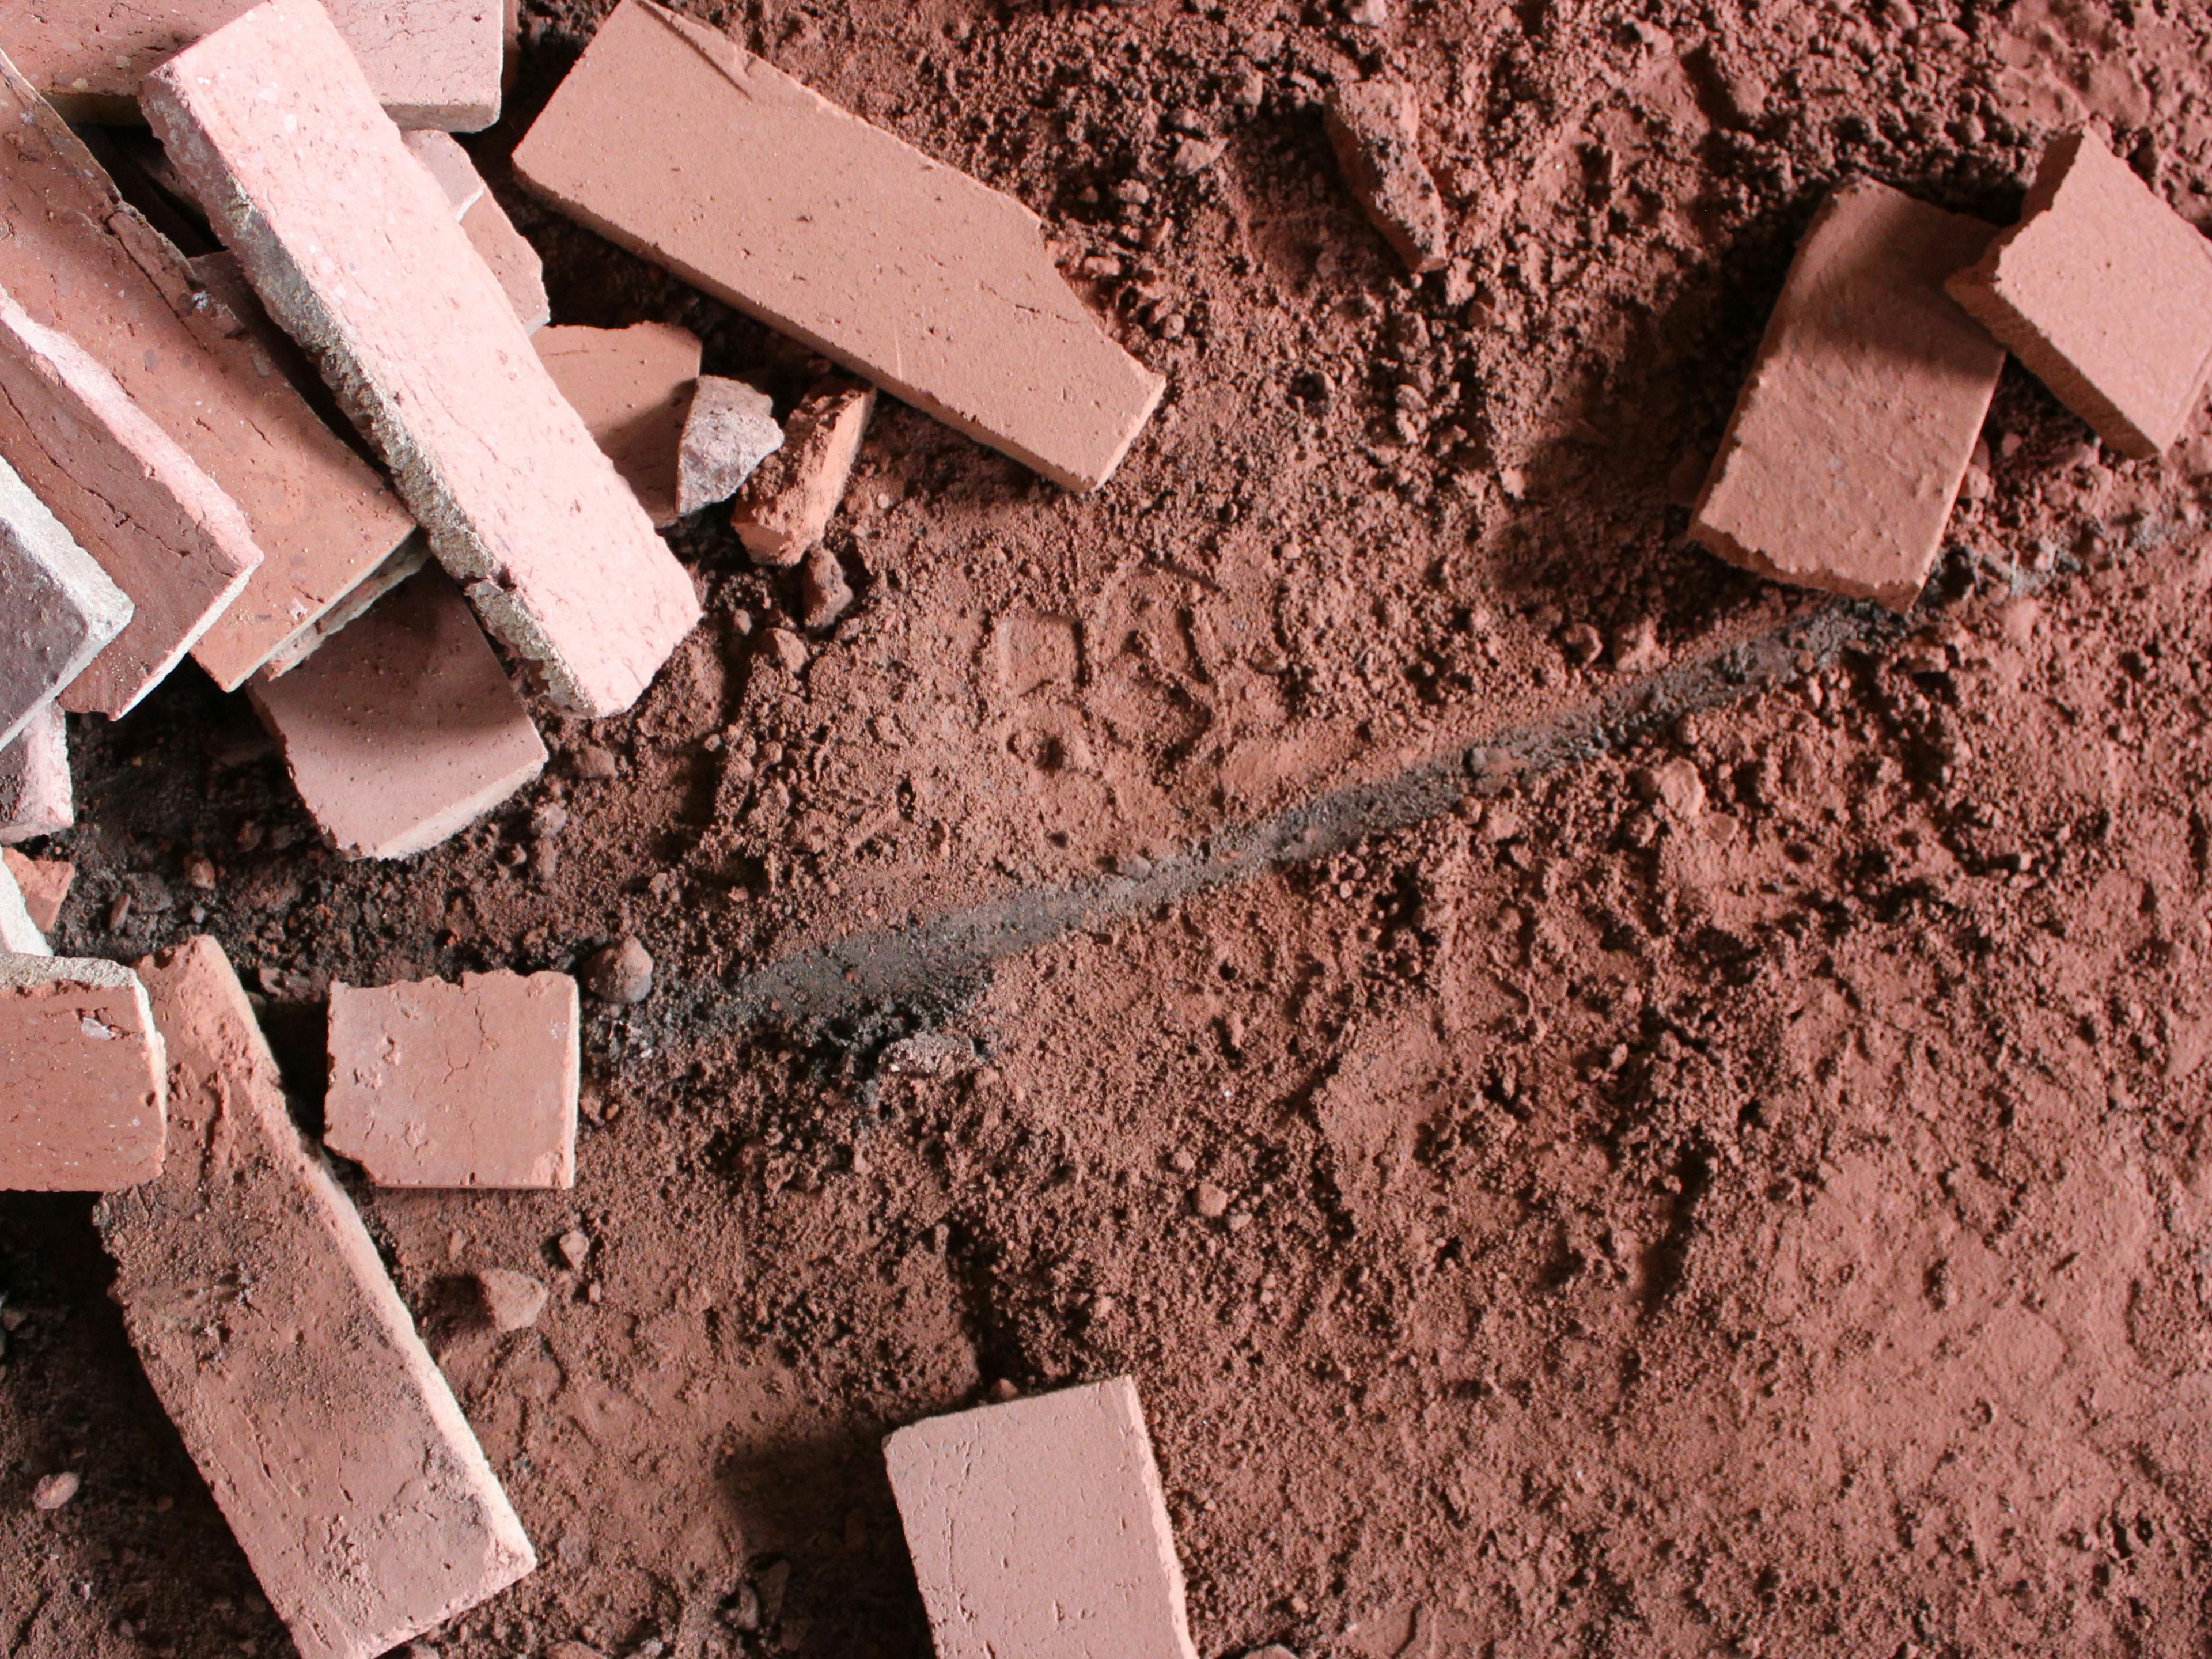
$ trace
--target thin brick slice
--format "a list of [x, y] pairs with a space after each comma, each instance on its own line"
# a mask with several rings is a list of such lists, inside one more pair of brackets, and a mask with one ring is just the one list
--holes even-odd
[[1842, 186], [1826, 201], [1801, 243], [1694, 514], [1690, 534], [1723, 559], [1778, 580], [1910, 609], [1924, 586], [2003, 365], [2004, 350], [1944, 293], [1944, 277], [1978, 255], [1994, 228], [1982, 221], [1936, 209], [1879, 184], [1863, 180]]
[[127, 624], [132, 616], [132, 603], [4, 461], [0, 459], [0, 750], [8, 746]]
[[2117, 451], [2138, 459], [2152, 459], [2171, 448], [2203, 410], [2208, 380], [2212, 380], [2212, 245], [2091, 133], [2082, 131], [2054, 139], [2044, 154], [2019, 223], [2000, 234], [1978, 261], [1951, 277], [1948, 292]]
[[153, 125], [275, 319], [315, 356], [385, 458], [443, 562], [463, 580], [494, 634], [541, 670], [553, 697], [568, 710], [601, 717], [629, 708], [701, 613], [691, 581], [544, 370], [520, 323], [442, 193], [376, 106], [343, 41], [313, 0], [270, 0], [182, 53], [145, 82], [141, 97]]
[[373, 1659], [493, 1595], [534, 1568], [532, 1547], [451, 1392], [424, 1347], [355, 1209], [291, 1121], [276, 1065], [234, 971], [213, 939], [197, 938], [138, 964], [168, 1051], [172, 1152], [160, 1181], [101, 1200], [94, 1217], [118, 1269], [112, 1292], [149, 1378], [303, 1659]]
[[539, 331], [550, 319], [550, 303], [544, 283], [542, 260], [495, 198], [466, 152], [447, 133], [411, 131], [404, 136], [410, 149], [434, 176], [453, 208], [471, 242], [499, 283], [526, 331]]
[[[73, 120], [120, 122], [134, 119], [141, 81], [178, 50], [213, 32], [249, 9], [252, 0], [16, 0], [23, 14], [10, 20], [5, 43], [22, 70]], [[395, 122], [407, 127], [473, 131], [492, 125], [500, 112], [504, 21], [499, 0], [328, 0], [331, 16], [359, 60], [375, 95]]]
[[432, 561], [427, 539], [418, 532], [396, 550], [388, 559], [312, 626], [293, 639], [258, 672], [257, 678], [266, 683], [289, 672], [394, 590], [423, 569]]
[[658, 527], [675, 522], [678, 513], [678, 451], [702, 356], [700, 338], [687, 329], [662, 322], [643, 322], [621, 329], [570, 326], [543, 329], [532, 337], [549, 373]]
[[580, 1015], [577, 982], [566, 974], [466, 974], [459, 984], [434, 980], [366, 988], [331, 984], [329, 1015], [330, 1085], [325, 1102], [325, 1146], [361, 1164], [380, 1186], [449, 1188], [551, 1188], [573, 1187], [580, 1071]]
[[1109, 477], [1155, 408], [1165, 382], [1111, 341], [1054, 266], [1037, 217], [1018, 202], [854, 117], [716, 32], [640, 0], [622, 0], [514, 153], [517, 177], [583, 223], [1070, 489], [1090, 489]]
[[529, 714], [459, 591], [443, 572], [425, 569], [279, 679], [254, 683], [248, 695], [280, 743], [300, 797], [335, 846], [349, 858], [398, 859], [428, 849], [474, 822], [537, 776], [548, 756]]
[[818, 542], [842, 501], [874, 405], [875, 390], [842, 376], [830, 376], [813, 386], [790, 416], [781, 445], [752, 474], [732, 508], [732, 525], [755, 562], [781, 568], [798, 563]]
[[111, 1191], [154, 1179], [163, 1169], [167, 1065], [143, 986], [131, 970], [112, 962], [33, 954], [0, 954], [0, 1190]]
[[0, 749], [0, 844], [13, 844], [68, 829], [73, 822], [73, 788], [68, 755], [65, 723], [61, 709], [52, 705], [34, 716], [15, 742]]
[[927, 1420], [893, 1433], [884, 1448], [890, 1481], [934, 1637], [936, 1659], [1195, 1659], [1185, 1615], [1184, 1587], [1157, 1468], [1133, 1382], [1121, 1378]]

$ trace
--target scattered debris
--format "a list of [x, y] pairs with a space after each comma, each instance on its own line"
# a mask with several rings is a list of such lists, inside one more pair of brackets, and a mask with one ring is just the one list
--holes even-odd
[[766, 393], [741, 380], [704, 375], [699, 376], [680, 438], [677, 511], [683, 517], [730, 498], [785, 441], [784, 429], [774, 416], [772, 402]]
[[37, 1511], [50, 1512], [63, 1508], [76, 1496], [81, 1488], [81, 1477], [76, 1471], [62, 1471], [43, 1476], [35, 1483], [33, 1492], [33, 1505]]
[[672, 524], [679, 517], [678, 454], [702, 349], [697, 335], [676, 325], [648, 322], [618, 330], [565, 325], [544, 329], [532, 337], [538, 353], [562, 394], [575, 410], [658, 527]]
[[653, 965], [651, 956], [635, 935], [626, 935], [615, 944], [599, 950], [585, 959], [578, 974], [585, 988], [599, 1000], [630, 1006], [645, 1001], [652, 990]]
[[1420, 115], [1413, 89], [1393, 80], [1344, 83], [1330, 89], [1325, 107], [1326, 131], [1346, 181], [1369, 218], [1414, 273], [1443, 270], [1449, 258], [1449, 231], [1442, 197], [1419, 153]]
[[0, 1099], [0, 1190], [109, 1191], [150, 1180], [163, 1169], [167, 1067], [143, 986], [129, 969], [106, 961], [21, 954], [0, 956], [0, 1075], [8, 1080]]
[[581, 1272], [588, 1261], [591, 1248], [590, 1237], [580, 1228], [571, 1228], [562, 1233], [556, 1242], [557, 1250], [567, 1267], [573, 1272]]
[[9, 745], [131, 622], [133, 604], [6, 463], [0, 459], [0, 749]]
[[540, 1280], [524, 1273], [507, 1269], [493, 1268], [478, 1270], [474, 1278], [483, 1312], [497, 1333], [507, 1334], [533, 1327], [549, 1299], [548, 1287]]
[[20, 738], [0, 750], [0, 844], [16, 843], [68, 829], [74, 821], [73, 793], [64, 718], [59, 709], [51, 707], [33, 716]]
[[732, 519], [740, 538], [757, 563], [783, 568], [794, 564], [818, 541], [842, 501], [873, 407], [874, 389], [841, 376], [830, 376], [813, 387], [790, 416], [781, 448], [763, 459], [739, 496]]
[[517, 177], [567, 213], [928, 412], [1073, 489], [1093, 489], [1110, 476], [1158, 403], [1165, 382], [1109, 340], [1053, 264], [1038, 218], [1022, 204], [850, 114], [714, 30], [641, 0], [624, 0], [606, 20], [514, 154]]

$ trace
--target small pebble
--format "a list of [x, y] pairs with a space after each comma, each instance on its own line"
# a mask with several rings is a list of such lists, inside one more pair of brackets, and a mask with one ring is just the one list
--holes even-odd
[[56, 1510], [65, 1505], [76, 1495], [81, 1485], [81, 1476], [75, 1471], [64, 1471], [44, 1476], [36, 1483], [33, 1494], [33, 1507], [41, 1511]]
[[585, 959], [578, 974], [585, 989], [599, 1000], [623, 1006], [634, 1006], [645, 1000], [652, 990], [653, 963], [650, 955], [635, 935], [626, 935], [617, 943], [594, 952]]
[[588, 780], [605, 781], [614, 779], [618, 773], [614, 754], [605, 747], [594, 744], [583, 747], [575, 753], [575, 767], [578, 776]]
[[496, 1330], [505, 1334], [534, 1326], [548, 1299], [548, 1288], [540, 1281], [526, 1274], [505, 1269], [493, 1268], [477, 1271], [476, 1279], [483, 1310]]
[[1231, 1194], [1211, 1182], [1200, 1182], [1191, 1194], [1193, 1207], [1200, 1217], [1208, 1219], [1218, 1219], [1226, 1213], [1231, 1201]]
[[572, 1228], [562, 1235], [556, 1242], [556, 1248], [562, 1259], [572, 1271], [581, 1271], [588, 1258], [591, 1248], [591, 1241], [587, 1234], [579, 1228]]

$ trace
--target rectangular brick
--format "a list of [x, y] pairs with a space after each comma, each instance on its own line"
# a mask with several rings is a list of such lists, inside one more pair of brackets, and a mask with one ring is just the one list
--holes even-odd
[[46, 708], [122, 630], [132, 617], [132, 603], [5, 462], [0, 459], [0, 749], [14, 742], [37, 713]]
[[194, 656], [224, 690], [233, 689], [396, 547], [412, 528], [411, 517], [373, 469], [325, 424], [263, 350], [223, 290], [213, 297], [178, 250], [124, 200], [91, 153], [5, 60], [0, 60], [0, 123], [10, 135], [0, 157], [0, 283], [34, 319], [75, 339], [238, 505], [266, 556], [235, 601], [195, 645]]
[[542, 329], [532, 337], [541, 359], [564, 397], [576, 410], [657, 526], [676, 522], [679, 447], [702, 355], [699, 337], [684, 327], [648, 321], [620, 329], [568, 326]]
[[0, 954], [0, 1190], [110, 1191], [152, 1180], [163, 1168], [167, 1064], [143, 987], [131, 970], [113, 963], [34, 954]]
[[349, 858], [401, 859], [439, 843], [489, 811], [537, 776], [546, 759], [546, 748], [460, 592], [441, 571], [426, 570], [404, 584], [281, 678], [253, 684], [248, 695], [278, 740], [301, 798], [336, 847]]
[[629, 707], [701, 612], [690, 580], [545, 373], [514, 312], [441, 191], [379, 109], [343, 40], [313, 0], [269, 0], [173, 58], [143, 83], [141, 98], [154, 128], [273, 315], [323, 366], [387, 460], [440, 557], [462, 580], [495, 634], [543, 672], [552, 696], [569, 710], [600, 717]]
[[366, 988], [331, 984], [329, 1007], [330, 1085], [325, 1101], [325, 1146], [361, 1164], [379, 1186], [452, 1188], [549, 1188], [573, 1187], [580, 1071], [580, 1009], [576, 981], [566, 974], [465, 974], [459, 985], [434, 980]]
[[4, 866], [15, 883], [33, 925], [43, 933], [51, 933], [57, 924], [75, 876], [75, 866], [70, 860], [55, 859], [34, 860], [10, 848], [0, 848], [0, 866]]
[[34, 716], [17, 740], [0, 750], [0, 844], [11, 844], [67, 830], [73, 822], [73, 790], [67, 750], [65, 721], [59, 708], [51, 706]]
[[[4, 43], [22, 71], [72, 119], [114, 122], [133, 119], [141, 81], [173, 53], [247, 11], [252, 0], [14, 0]], [[500, 0], [327, 0], [331, 16], [358, 58], [375, 95], [395, 122], [403, 126], [471, 131], [488, 126], [499, 117], [504, 21]]]
[[1187, 1626], [1183, 1582], [1157, 1468], [1133, 1383], [1121, 1378], [927, 1420], [890, 1435], [884, 1448], [890, 1481], [934, 1638], [936, 1659], [1195, 1659]]
[[288, 673], [373, 607], [380, 599], [423, 569], [431, 562], [428, 540], [418, 532], [307, 630], [290, 641], [258, 672], [264, 682]]
[[1155, 407], [1165, 383], [1110, 339], [1054, 266], [1038, 218], [1017, 200], [941, 163], [822, 98], [719, 33], [640, 0], [622, 0], [514, 153], [517, 177], [577, 220], [1072, 489], [1091, 489], [1110, 476]]
[[173, 1152], [158, 1182], [101, 1200], [94, 1216], [118, 1272], [112, 1291], [147, 1375], [303, 1659], [373, 1659], [491, 1596], [535, 1567], [532, 1547], [453, 1395], [427, 1352], [355, 1209], [293, 1125], [276, 1065], [234, 973], [214, 940], [199, 937], [138, 964], [168, 1054]]
[[2208, 379], [2212, 379], [2212, 245], [2091, 133], [2083, 131], [2052, 140], [2044, 154], [2019, 223], [2000, 234], [1978, 262], [1951, 277], [1948, 291], [2115, 450], [2136, 459], [2150, 459], [2169, 450], [2203, 410]]
[[1979, 255], [1994, 229], [1983, 221], [1938, 210], [1875, 182], [1843, 185], [1825, 202], [1801, 243], [1697, 507], [1690, 534], [1722, 558], [1775, 580], [1909, 609], [1924, 586], [2003, 365], [2004, 351], [1943, 290], [1945, 277]]

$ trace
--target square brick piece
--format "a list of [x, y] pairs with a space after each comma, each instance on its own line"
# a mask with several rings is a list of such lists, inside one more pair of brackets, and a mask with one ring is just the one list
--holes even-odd
[[163, 1169], [167, 1060], [141, 980], [127, 968], [105, 961], [12, 953], [0, 956], [0, 1190], [109, 1191], [150, 1180]]
[[347, 45], [314, 0], [269, 0], [172, 59], [143, 82], [141, 100], [154, 129], [275, 319], [321, 363], [387, 461], [441, 562], [464, 580], [491, 631], [542, 672], [553, 698], [574, 712], [603, 717], [630, 707], [701, 613], [691, 580], [544, 369], [521, 324], [441, 190], [377, 106]]
[[0, 750], [9, 745], [127, 624], [132, 616], [132, 603], [4, 461], [0, 459]]
[[112, 1291], [146, 1373], [302, 1659], [374, 1659], [491, 1596], [535, 1567], [532, 1546], [447, 1383], [428, 1355], [356, 1210], [293, 1125], [276, 1065], [234, 973], [215, 942], [201, 937], [138, 964], [168, 1052], [175, 1152], [159, 1182], [102, 1200], [94, 1216], [118, 1270]]
[[885, 1443], [886, 1464], [940, 1659], [1195, 1659], [1187, 1627], [1183, 1583], [1157, 1469], [1133, 1383], [1124, 1378], [927, 1420], [896, 1432]]
[[1165, 383], [1113, 342], [1054, 266], [1038, 218], [1018, 202], [852, 115], [715, 31], [641, 0], [622, 0], [514, 155], [518, 178], [582, 223], [817, 350], [909, 403], [1073, 489], [1091, 489], [1109, 477], [1153, 410]]
[[1696, 509], [1691, 536], [1729, 562], [1778, 580], [1909, 609], [1924, 586], [2001, 372], [2005, 352], [1944, 293], [1946, 276], [1979, 254], [1994, 228], [1980, 220], [1942, 211], [1879, 184], [1863, 180], [1838, 188], [1820, 210], [1799, 247]]
[[68, 753], [65, 721], [59, 708], [50, 707], [32, 718], [21, 737], [0, 750], [0, 844], [11, 844], [58, 832], [73, 823], [73, 787]]
[[505, 971], [464, 976], [460, 985], [434, 980], [371, 988], [331, 985], [329, 1018], [330, 1085], [325, 1104], [325, 1146], [363, 1165], [374, 1182], [385, 1187], [518, 1188], [573, 1187], [580, 1079], [580, 1011], [575, 980], [547, 971], [527, 975]]
[[2212, 245], [2092, 134], [2085, 131], [2063, 136], [2047, 146], [2019, 223], [1999, 236], [1979, 261], [1950, 278], [1949, 292], [2115, 450], [2136, 459], [2150, 459], [2170, 448], [2202, 410], [2208, 379], [2212, 379]]
[[282, 745], [295, 787], [339, 852], [351, 858], [401, 859], [437, 844], [491, 810], [538, 775], [548, 755], [526, 709], [457, 588], [441, 570], [422, 571], [282, 678], [254, 684], [249, 696]]
[[702, 343], [691, 331], [670, 324], [647, 322], [617, 330], [574, 325], [544, 329], [533, 336], [533, 344], [556, 382], [657, 526], [672, 524], [678, 518], [678, 450], [702, 359]]

